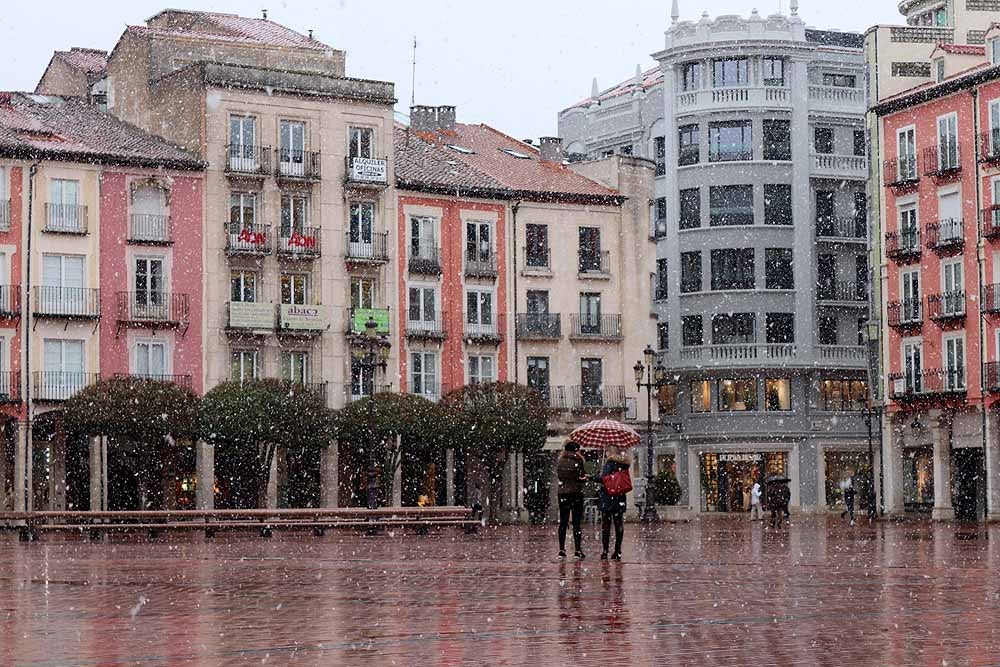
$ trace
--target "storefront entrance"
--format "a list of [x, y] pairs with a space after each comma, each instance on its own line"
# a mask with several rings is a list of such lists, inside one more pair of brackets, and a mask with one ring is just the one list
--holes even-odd
[[985, 513], [983, 502], [985, 489], [983, 482], [983, 453], [981, 448], [958, 448], [953, 451], [953, 465], [955, 482], [953, 504], [956, 519], [963, 521], [978, 521]]
[[868, 453], [856, 451], [824, 451], [825, 475], [825, 497], [827, 507], [843, 509], [844, 505], [844, 490], [852, 481], [855, 491], [855, 508], [859, 510], [867, 509], [868, 493], [871, 476]]
[[701, 508], [702, 512], [739, 512], [750, 511], [751, 491], [754, 482], [760, 482], [762, 487], [762, 502], [766, 502], [766, 486], [763, 482], [768, 475], [786, 475], [787, 452], [723, 452], [701, 454], [702, 499]]
[[903, 457], [904, 509], [912, 511], [931, 511], [934, 501], [934, 482], [933, 449], [930, 445], [918, 447], [904, 448]]

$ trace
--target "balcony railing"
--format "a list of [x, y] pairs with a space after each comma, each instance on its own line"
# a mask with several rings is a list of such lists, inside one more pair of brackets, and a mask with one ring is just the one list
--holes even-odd
[[546, 274], [551, 271], [551, 253], [548, 247], [541, 249], [524, 249], [525, 263], [525, 273], [539, 273]]
[[10, 199], [0, 199], [0, 232], [5, 232], [10, 230]]
[[893, 187], [904, 187], [916, 184], [919, 180], [916, 157], [912, 157], [894, 158], [884, 161], [883, 165], [884, 171], [884, 180], [886, 186]]
[[494, 317], [492, 322], [487, 323], [479, 322], [473, 323], [466, 320], [464, 324], [464, 338], [468, 341], [491, 342], [499, 342], [502, 338], [502, 328], [497, 321], [500, 318]]
[[442, 340], [446, 337], [446, 333], [443, 320], [443, 316], [441, 312], [436, 312], [433, 319], [423, 319], [415, 320], [407, 318], [406, 323], [406, 335], [410, 338]]
[[561, 318], [559, 313], [522, 313], [516, 315], [516, 335], [522, 339], [547, 339], [556, 340], [561, 337]]
[[1000, 362], [993, 361], [986, 364], [985, 383], [987, 391], [994, 392], [1000, 391]]
[[927, 224], [925, 231], [926, 244], [928, 248], [937, 251], [960, 250], [964, 245], [964, 224], [962, 219], [947, 219]]
[[301, 259], [305, 260], [314, 259], [321, 256], [321, 229], [317, 227], [304, 227], [297, 229], [278, 229], [277, 238], [277, 254], [287, 259]]
[[33, 291], [33, 314], [38, 317], [52, 317], [78, 319], [96, 319], [100, 317], [100, 290], [95, 288], [49, 286], [36, 286]]
[[61, 204], [45, 203], [45, 220], [43, 231], [55, 233], [78, 234], [88, 234], [88, 210], [86, 206], [67, 204]]
[[100, 378], [98, 373], [54, 371], [35, 371], [33, 375], [33, 384], [32, 395], [35, 400], [48, 402], [65, 401], [84, 388], [97, 382]]
[[20, 380], [21, 376], [19, 371], [5, 371], [0, 373], [0, 404], [4, 404], [19, 403], [21, 399], [21, 391]]
[[610, 251], [589, 252], [581, 251], [578, 254], [578, 272], [582, 274], [593, 274], [605, 276], [610, 275], [611, 271]]
[[472, 253], [472, 257], [467, 251], [465, 255], [465, 260], [464, 273], [466, 277], [491, 279], [496, 278], [498, 274], [497, 255], [496, 251], [492, 247], [488, 249], [481, 249], [477, 252]]
[[817, 237], [824, 238], [844, 239], [862, 242], [867, 241], [867, 226], [865, 220], [852, 217], [822, 217], [816, 221]]
[[173, 384], [188, 389], [193, 388], [193, 376], [189, 374], [151, 374], [129, 373], [116, 373], [113, 378], [120, 379], [128, 379], [140, 381], [157, 382], [168, 384]]
[[920, 326], [922, 323], [922, 311], [920, 298], [912, 298], [889, 303], [887, 307], [887, 313], [888, 325], [891, 327], [904, 328]]
[[321, 154], [317, 151], [308, 151], [286, 148], [277, 148], [278, 163], [275, 172], [276, 177], [309, 180], [319, 180], [321, 176]]
[[814, 164], [813, 171], [818, 176], [841, 177], [863, 179], [867, 177], [867, 160], [865, 156], [845, 155], [814, 153], [813, 158]]
[[264, 176], [270, 172], [271, 147], [267, 146], [260, 146], [236, 144], [229, 144], [226, 148], [226, 156], [225, 171], [230, 174], [241, 175]]
[[359, 234], [348, 231], [346, 236], [345, 257], [350, 262], [357, 262], [380, 263], [389, 261], [389, 232], [373, 233], [370, 238], [365, 238]]
[[118, 304], [118, 321], [123, 323], [142, 324], [184, 325], [189, 322], [190, 315], [188, 294], [183, 294], [164, 292], [119, 292], [117, 296]]
[[232, 222], [226, 224], [225, 228], [227, 236], [226, 252], [230, 255], [268, 255], [272, 254], [271, 237], [271, 226], [266, 224], [245, 224]]
[[408, 267], [410, 273], [425, 275], [438, 275], [442, 273], [442, 269], [440, 253], [440, 248], [436, 244], [426, 243], [422, 243], [415, 247], [411, 245]]
[[1000, 126], [979, 134], [979, 161], [985, 163], [1000, 161]]
[[868, 301], [867, 286], [865, 283], [849, 281], [835, 281], [831, 282], [819, 282], [817, 290], [817, 299], [821, 301], [853, 302], [858, 303], [864, 303]]
[[985, 297], [982, 306], [984, 312], [992, 314], [1000, 313], [1000, 283], [999, 283], [985, 285]]
[[169, 215], [161, 214], [140, 214], [134, 213], [130, 215], [129, 242], [136, 243], [165, 244], [172, 242], [171, 227], [171, 219]]
[[18, 317], [21, 313], [21, 285], [0, 285], [0, 318], [7, 317]]
[[1000, 205], [994, 205], [994, 206], [982, 209], [980, 212], [980, 217], [983, 235], [988, 239], [993, 239], [1000, 238]]
[[921, 252], [920, 237], [919, 229], [910, 229], [902, 232], [887, 232], [885, 236], [885, 251], [888, 258], [898, 261], [906, 261], [918, 258]]
[[927, 296], [927, 305], [928, 317], [932, 320], [940, 322], [950, 320], [963, 319], [966, 314], [966, 295], [964, 291], [951, 291], [938, 294], [932, 294]]
[[817, 357], [825, 364], [829, 364], [836, 366], [845, 364], [854, 367], [867, 361], [867, 348], [862, 345], [817, 345], [815, 348]]
[[581, 314], [570, 314], [571, 329], [570, 338], [587, 338], [611, 340], [618, 340], [622, 338], [621, 314], [601, 314], [597, 315]]
[[724, 343], [716, 344], [683, 347], [680, 352], [681, 365], [695, 365], [700, 366], [704, 364], [723, 366], [732, 365], [743, 366], [757, 364], [764, 360], [773, 360], [790, 361], [795, 359], [797, 355], [796, 345], [792, 343]]
[[713, 88], [681, 92], [677, 97], [678, 112], [688, 113], [704, 109], [744, 109], [748, 107], [764, 106], [769, 108], [775, 105], [785, 106], [791, 104], [791, 96], [788, 88], [775, 86], [743, 86], [739, 87]]
[[373, 395], [380, 395], [393, 393], [393, 388], [391, 384], [374, 384], [370, 383], [361, 383], [357, 386], [350, 386], [345, 388], [345, 402], [349, 404], [363, 399]]
[[345, 157], [346, 183], [355, 186], [375, 186], [382, 187], [388, 184], [387, 160], [382, 158], [349, 157]]
[[890, 399], [897, 401], [908, 401], [923, 398], [946, 398], [950, 396], [963, 394], [966, 390], [966, 375], [964, 367], [954, 369], [925, 369], [916, 373], [892, 373], [888, 375]]
[[579, 385], [571, 387], [572, 408], [576, 410], [592, 410], [596, 409], [615, 410], [625, 410], [625, 386], [605, 385]]
[[852, 88], [835, 86], [809, 85], [809, 97], [811, 102], [818, 102], [824, 108], [842, 109], [852, 107], [857, 107], [863, 110], [865, 105], [865, 92], [863, 88]]
[[924, 174], [928, 176], [941, 176], [961, 171], [961, 154], [960, 145], [956, 143], [951, 143], [943, 146], [936, 145], [927, 147], [923, 150], [924, 168]]

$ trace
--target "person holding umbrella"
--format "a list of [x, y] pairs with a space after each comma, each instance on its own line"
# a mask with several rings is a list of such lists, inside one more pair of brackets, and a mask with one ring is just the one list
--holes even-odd
[[587, 478], [585, 472], [585, 462], [577, 443], [568, 440], [559, 456], [556, 467], [558, 486], [559, 520], [558, 537], [560, 558], [566, 558], [565, 546], [567, 529], [571, 515], [572, 517], [575, 559], [581, 560], [585, 557], [582, 548], [582, 520], [584, 508], [583, 489]]
[[602, 514], [602, 560], [608, 559], [611, 526], [615, 527], [615, 548], [610, 558], [621, 561], [621, 550], [624, 533], [624, 515], [626, 508], [627, 493], [633, 489], [629, 471], [629, 458], [623, 450], [636, 445], [640, 442], [640, 435], [629, 426], [613, 420], [602, 419], [594, 421], [579, 427], [570, 434], [570, 440], [588, 448], [603, 449], [605, 456], [600, 473], [595, 479], [599, 486], [599, 501], [598, 506]]
[[790, 490], [788, 485], [790, 481], [787, 477], [776, 475], [772, 475], [765, 480], [767, 487], [767, 506], [771, 513], [770, 522], [770, 527], [775, 527], [777, 523], [782, 522], [790, 517], [789, 507], [790, 497]]

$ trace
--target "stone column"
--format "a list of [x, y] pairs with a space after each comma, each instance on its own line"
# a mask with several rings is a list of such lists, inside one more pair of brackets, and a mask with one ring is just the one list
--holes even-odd
[[933, 446], [934, 490], [934, 506], [932, 512], [932, 518], [936, 520], [948, 520], [954, 518], [954, 510], [952, 505], [951, 488], [952, 481], [951, 468], [950, 431], [948, 426], [940, 424], [936, 419], [932, 428]]
[[695, 512], [701, 512], [701, 486], [700, 457], [697, 451], [689, 451], [687, 456], [688, 502], [688, 506]]
[[[19, 421], [16, 433], [16, 440], [14, 448], [14, 482], [13, 493], [14, 499], [13, 506], [15, 511], [32, 511], [32, 495], [30, 491], [32, 482], [32, 466], [30, 465], [29, 448], [32, 441], [32, 431], [29, 421]], [[27, 494], [26, 489], [30, 490]]]
[[[402, 461], [400, 460], [394, 471], [392, 486], [392, 507], [402, 507]], [[396, 444], [397, 450], [401, 451], [401, 436], [397, 436], [397, 442]]]
[[108, 506], [107, 471], [107, 454], [108, 440], [107, 436], [93, 436], [89, 440], [90, 496], [90, 511], [105, 511]]
[[321, 452], [320, 462], [321, 490], [321, 508], [335, 508], [339, 506], [339, 444], [335, 441]]
[[802, 474], [800, 462], [800, 452], [802, 447], [802, 443], [796, 443], [788, 453], [788, 462], [787, 475], [790, 479], [790, 509], [798, 511], [802, 510]]
[[446, 502], [449, 506], [455, 505], [455, 454], [453, 448], [446, 450]]
[[987, 519], [993, 521], [1000, 520], [1000, 443], [998, 443], [997, 412], [989, 409], [986, 416], [986, 449], [984, 453], [986, 464], [987, 512]]
[[48, 497], [48, 509], [52, 511], [62, 511], [66, 509], [66, 440], [64, 432], [60, 432], [47, 443], [50, 467]]
[[883, 417], [882, 439], [883, 481], [884, 507], [887, 515], [902, 513], [904, 508], [903, 493], [903, 462], [902, 457], [903, 441], [902, 426], [894, 428], [892, 416], [887, 415]]
[[195, 445], [196, 461], [196, 508], [200, 510], [214, 510], [214, 488], [215, 484], [214, 465], [214, 447], [209, 443], [203, 440], [198, 440]]
[[276, 448], [270, 462], [267, 486], [266, 491], [266, 509], [276, 509], [278, 506], [278, 466], [279, 448]]

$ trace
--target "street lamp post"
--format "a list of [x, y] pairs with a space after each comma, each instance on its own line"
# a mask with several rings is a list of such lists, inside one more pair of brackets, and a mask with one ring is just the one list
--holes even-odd
[[378, 488], [378, 477], [374, 441], [376, 430], [374, 419], [375, 370], [380, 370], [384, 372], [387, 366], [388, 347], [384, 338], [378, 335], [378, 323], [370, 315], [365, 324], [365, 334], [363, 340], [364, 353], [357, 363], [361, 393], [364, 394], [366, 378], [370, 379], [370, 390], [368, 394], [367, 414], [371, 438], [367, 448], [368, 454], [367, 493], [367, 507], [372, 510], [379, 507]]
[[644, 360], [636, 362], [633, 368], [635, 375], [637, 391], [645, 387], [647, 394], [647, 438], [645, 475], [646, 479], [645, 498], [641, 521], [646, 522], [654, 522], [659, 521], [653, 496], [654, 476], [653, 472], [655, 436], [652, 425], [652, 395], [654, 389], [658, 389], [666, 384], [666, 370], [662, 365], [656, 362], [656, 353], [648, 344], [643, 353]]
[[875, 479], [875, 467], [873, 443], [873, 417], [881, 412], [881, 408], [875, 405], [873, 398], [873, 383], [877, 375], [873, 366], [873, 360], [872, 356], [873, 348], [878, 342], [880, 338], [880, 324], [876, 321], [870, 321], [865, 324], [865, 337], [867, 344], [867, 392], [865, 408], [865, 421], [867, 429], [867, 436], [869, 471], [869, 477], [866, 492], [866, 497], [869, 519], [877, 518], [878, 514], [876, 506]]

